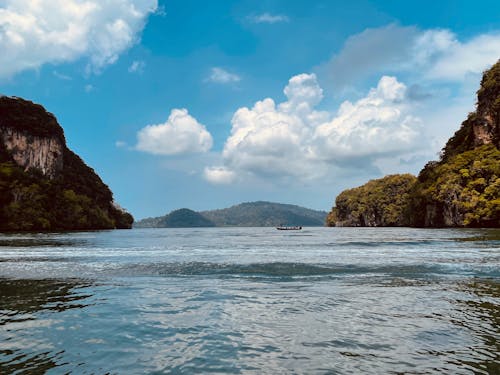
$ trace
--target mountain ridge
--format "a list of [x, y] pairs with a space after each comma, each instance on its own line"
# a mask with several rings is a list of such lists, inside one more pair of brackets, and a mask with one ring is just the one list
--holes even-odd
[[[277, 226], [281, 224], [308, 226], [323, 226], [326, 218], [327, 212], [314, 210], [296, 205], [262, 201], [257, 201], [253, 202], [245, 202], [221, 209], [208, 210], [197, 212], [186, 209], [180, 209], [190, 211], [199, 214], [201, 218], [207, 220], [205, 227], [260, 227]], [[169, 215], [181, 210], [175, 210], [170, 213], [163, 216], [151, 218], [146, 218], [134, 223], [134, 227], [138, 228], [155, 227], [176, 227], [164, 225], [169, 219]], [[195, 225], [198, 227], [203, 225]]]

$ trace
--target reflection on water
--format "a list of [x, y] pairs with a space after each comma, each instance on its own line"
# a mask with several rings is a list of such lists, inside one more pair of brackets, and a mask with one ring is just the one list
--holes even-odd
[[[464, 291], [470, 294], [471, 298], [457, 301], [457, 309], [462, 315], [461, 319], [452, 318], [453, 323], [470, 331], [478, 338], [478, 344], [463, 351], [463, 357], [455, 359], [469, 365], [479, 373], [492, 374], [500, 374], [500, 283], [492, 280], [479, 280], [462, 285]], [[469, 360], [463, 359], [470, 356]], [[470, 354], [466, 352], [470, 350]]]
[[[237, 228], [239, 229], [122, 231], [41, 235], [17, 235], [15, 245], [0, 247], [0, 374], [107, 374], [221, 373], [262, 374], [287, 373], [380, 374], [500, 374], [500, 252], [497, 231], [436, 231], [400, 229], [363, 230], [357, 229], [305, 229], [303, 236]], [[32, 244], [23, 247], [25, 239]]]
[[91, 284], [75, 280], [12, 280], [0, 279], [0, 374], [12, 374], [16, 373], [31, 374], [41, 374], [52, 368], [57, 366], [57, 362], [62, 358], [65, 350], [53, 351], [53, 346], [41, 337], [37, 337], [37, 332], [41, 329], [50, 328], [55, 318], [60, 313], [70, 309], [78, 309], [86, 307], [85, 301], [90, 295], [86, 293], [81, 293], [80, 288], [87, 287]]

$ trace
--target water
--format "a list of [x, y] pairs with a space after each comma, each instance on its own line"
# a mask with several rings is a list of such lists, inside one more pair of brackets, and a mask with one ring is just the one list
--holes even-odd
[[50, 234], [22, 234], [0, 235], [0, 374], [144, 374], [182, 373], [279, 374], [397, 374], [500, 374], [500, 230], [451, 230], [336, 228], [308, 228], [295, 232], [285, 232], [267, 228], [208, 228], [204, 229], [158, 229]]

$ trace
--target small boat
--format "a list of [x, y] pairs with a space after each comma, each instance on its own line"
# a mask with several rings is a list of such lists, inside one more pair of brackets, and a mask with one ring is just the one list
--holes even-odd
[[278, 230], [302, 230], [302, 226], [285, 226], [281, 225], [275, 228]]

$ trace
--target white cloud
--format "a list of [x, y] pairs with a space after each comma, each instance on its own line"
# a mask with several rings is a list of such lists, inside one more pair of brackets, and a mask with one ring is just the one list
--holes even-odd
[[500, 58], [500, 32], [497, 33], [480, 35], [466, 42], [461, 42], [452, 34], [448, 43], [440, 49], [441, 45], [437, 45], [437, 51], [432, 57], [435, 61], [431, 60], [426, 74], [427, 78], [432, 79], [456, 81], [462, 81], [467, 74], [474, 74], [479, 75]]
[[235, 180], [236, 176], [235, 172], [232, 171], [223, 166], [221, 167], [206, 167], [204, 170], [204, 176], [206, 180], [214, 184], [227, 184], [231, 183]]
[[129, 66], [128, 71], [130, 73], [135, 73], [142, 74], [144, 71], [146, 64], [144, 61], [133, 61], [131, 65]]
[[156, 125], [149, 125], [140, 130], [137, 134], [138, 141], [136, 147], [137, 150], [160, 155], [171, 155], [197, 153], [205, 152], [209, 151], [213, 143], [212, 137], [206, 129], [204, 125], [200, 124], [194, 117], [190, 116], [186, 109], [173, 109], [168, 119], [165, 123]]
[[157, 7], [157, 0], [21, 0], [5, 0], [0, 2], [0, 68], [0, 77], [9, 77], [28, 69], [36, 69], [47, 63], [55, 64], [75, 61], [84, 57], [88, 58], [88, 72], [97, 72], [106, 66], [115, 62], [121, 53], [137, 41], [149, 14], [153, 13]]
[[407, 87], [392, 77], [385, 76], [380, 79], [377, 88], [371, 89], [368, 95], [354, 103], [346, 101], [342, 104], [336, 116], [330, 121], [320, 125], [315, 129], [313, 150], [318, 158], [334, 161], [365, 158], [366, 157], [373, 159], [387, 155], [395, 155], [417, 148], [416, 140], [420, 140], [420, 120], [408, 114], [409, 109], [404, 102]]
[[217, 67], [213, 67], [211, 70], [211, 74], [204, 80], [207, 82], [211, 82], [225, 84], [239, 82], [241, 79], [241, 77], [233, 73], [231, 73], [221, 68]]
[[[417, 146], [419, 121], [409, 114], [409, 108], [405, 101], [406, 86], [392, 77], [382, 77], [377, 87], [371, 90], [366, 97], [354, 103], [347, 101], [343, 103], [336, 115], [313, 109], [323, 98], [323, 92], [314, 74], [301, 74], [291, 78], [284, 90], [288, 100], [278, 105], [270, 98], [259, 101], [251, 108], [239, 108], [233, 116], [231, 134], [225, 144], [222, 154], [224, 166], [205, 170], [205, 178], [211, 182], [216, 179], [214, 171], [231, 177], [231, 181], [240, 176], [251, 175], [259, 177], [288, 178], [305, 181], [325, 176], [333, 167], [344, 167], [348, 164], [355, 163], [371, 165], [377, 158], [389, 155], [403, 155]], [[216, 183], [224, 183], [225, 179], [221, 177]]]
[[273, 15], [269, 13], [265, 13], [258, 15], [256, 15], [248, 16], [248, 18], [251, 22], [259, 24], [260, 23], [274, 24], [277, 23], [288, 22], [290, 18], [285, 15]]
[[84, 89], [86, 93], [90, 93], [90, 92], [94, 91], [95, 88], [94, 87], [92, 84], [86, 84], [84, 87]]
[[374, 75], [402, 73], [430, 82], [437, 81], [447, 82], [451, 81], [460, 82], [469, 74], [475, 74], [479, 76], [483, 71], [497, 61], [500, 56], [500, 31], [479, 35], [465, 41], [460, 40], [452, 31], [445, 29], [435, 29], [421, 30], [415, 27], [404, 27], [392, 24], [384, 27], [368, 29], [347, 39], [342, 50], [337, 54], [324, 66], [335, 88], [343, 88]]

